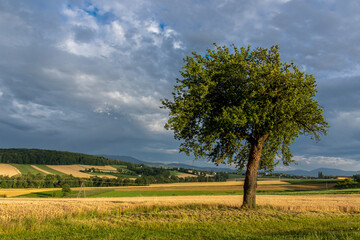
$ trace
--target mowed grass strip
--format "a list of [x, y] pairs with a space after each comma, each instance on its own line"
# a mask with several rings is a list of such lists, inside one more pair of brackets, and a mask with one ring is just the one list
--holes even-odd
[[51, 168], [46, 165], [34, 165], [37, 167], [45, 171], [55, 175], [61, 175], [59, 176], [68, 175], [62, 172], [57, 171]]
[[53, 174], [36, 166], [37, 165], [31, 165], [32, 168], [33, 166], [33, 168], [42, 172], [47, 175], [53, 175]]
[[40, 174], [44, 175], [45, 173], [34, 168], [31, 165], [27, 164], [10, 164], [13, 166], [18, 169], [21, 173], [21, 174], [25, 175], [29, 173], [34, 174]]

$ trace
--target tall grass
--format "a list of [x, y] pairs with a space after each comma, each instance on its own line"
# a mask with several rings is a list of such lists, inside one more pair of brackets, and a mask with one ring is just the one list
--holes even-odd
[[237, 206], [232, 206], [221, 204], [182, 204], [174, 205], [131, 203], [114, 203], [112, 207], [105, 210], [99, 207], [75, 212], [69, 211], [61, 216], [48, 216], [44, 218], [32, 216], [0, 221], [0, 239], [7, 239], [358, 239], [360, 235], [360, 227], [358, 223], [360, 219], [360, 213], [334, 212], [306, 212], [277, 210], [271, 206], [264, 206], [254, 210], [244, 210]]

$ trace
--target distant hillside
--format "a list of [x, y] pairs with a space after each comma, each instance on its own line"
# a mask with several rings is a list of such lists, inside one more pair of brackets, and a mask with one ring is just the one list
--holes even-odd
[[81, 164], [90, 165], [96, 165], [101, 166], [105, 165], [128, 164], [130, 163], [124, 162], [119, 163], [119, 160], [108, 159], [104, 157], [100, 156], [96, 156], [85, 154], [79, 153], [75, 153], [63, 151], [48, 150], [34, 149], [0, 149], [0, 163], [6, 163], [29, 164], [36, 164], [59, 165]]
[[124, 161], [132, 163], [141, 164], [148, 164], [148, 163], [135, 158], [130, 156], [122, 156], [112, 155], [108, 155], [102, 154], [104, 155], [99, 155], [97, 156], [102, 156], [109, 159], [113, 159], [117, 160]]
[[346, 171], [337, 169], [327, 168], [319, 168], [310, 171], [304, 170], [299, 170], [279, 171], [273, 171], [276, 173], [282, 173], [292, 175], [302, 176], [317, 177], [319, 172], [322, 172], [323, 175], [330, 176], [330, 175], [337, 176], [352, 176], [356, 174], [360, 174], [360, 171]]
[[213, 166], [215, 167], [202, 167], [185, 164], [179, 163], [172, 163], [166, 164], [168, 163], [162, 163], [146, 162], [135, 158], [130, 156], [126, 156], [108, 155], [102, 154], [98, 156], [102, 156], [107, 158], [119, 160], [138, 164], [144, 164], [151, 167], [173, 168], [182, 168], [189, 169], [202, 170], [220, 172], [235, 172], [236, 170], [229, 168], [224, 168]]

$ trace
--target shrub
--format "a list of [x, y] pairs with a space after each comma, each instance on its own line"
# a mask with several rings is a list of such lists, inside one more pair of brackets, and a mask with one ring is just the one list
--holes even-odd
[[64, 196], [68, 195], [71, 191], [70, 186], [67, 184], [63, 184], [62, 186], [62, 190], [63, 196]]

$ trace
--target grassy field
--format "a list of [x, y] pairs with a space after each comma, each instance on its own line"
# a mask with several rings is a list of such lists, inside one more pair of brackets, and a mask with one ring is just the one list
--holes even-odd
[[[152, 184], [148, 186], [125, 186], [121, 187], [85, 188], [85, 192], [88, 197], [131, 197], [172, 196], [221, 195], [239, 195], [243, 194], [243, 182], [238, 181], [236, 182], [201, 182], [183, 183], [161, 184]], [[258, 195], [308, 195], [331, 194], [352, 194], [360, 193], [360, 189], [345, 189], [341, 190], [330, 188], [335, 185], [332, 183], [325, 184], [314, 181], [313, 185], [309, 183], [304, 184], [290, 183], [285, 181], [271, 180], [258, 181], [258, 186], [257, 191]], [[12, 191], [10, 196], [6, 193], [7, 189], [2, 189], [0, 193], [9, 196], [29, 197], [34, 198], [49, 198], [54, 196], [58, 197], [62, 196], [60, 189], [50, 191], [47, 189], [36, 189], [26, 192], [26, 188], [25, 190], [18, 192], [23, 194], [14, 195]], [[79, 190], [79, 188], [72, 188], [73, 194], [68, 197], [76, 197]]]
[[46, 165], [34, 165], [41, 169], [45, 171], [55, 175], [61, 175], [59, 176], [67, 175], [63, 173], [55, 170], [51, 168]]
[[240, 208], [241, 202], [241, 196], [225, 196], [173, 197], [121, 198], [72, 199], [37, 199], [4, 199], [0, 201], [0, 239], [360, 239], [360, 208], [359, 195], [329, 196], [275, 196], [258, 196], [259, 209], [253, 210], [245, 210]]
[[9, 164], [11, 165], [18, 169], [21, 173], [21, 174], [25, 175], [29, 173], [34, 174], [44, 174], [43, 172], [36, 169], [31, 166], [32, 165], [26, 164]]
[[342, 182], [345, 180], [343, 179], [295, 179], [289, 180], [285, 179], [284, 181], [289, 183], [292, 184], [309, 184], [324, 183], [322, 184], [329, 183], [335, 183]]
[[0, 189], [0, 193], [4, 191], [18, 191], [17, 198], [0, 198], [0, 239], [335, 239], [360, 239], [360, 189], [326, 189], [323, 183], [315, 182], [286, 182], [275, 180], [266, 180], [258, 182], [257, 210], [241, 210], [243, 182], [184, 183], [164, 184], [155, 184], [148, 186], [137, 186], [86, 188], [86, 198], [77, 198], [80, 188], [72, 188], [72, 192], [64, 199], [60, 189]]
[[[122, 191], [115, 188], [103, 188], [101, 189], [94, 189], [84, 190], [87, 197], [105, 198], [110, 197], [152, 197], [159, 196], [157, 197], [168, 196], [191, 196], [214, 195], [243, 195], [243, 190], [186, 190], [167, 190], [163, 189], [159, 190], [124, 190]], [[322, 189], [323, 190], [294, 191], [282, 190], [258, 191], [256, 195], [313, 195], [336, 194], [360, 194], [360, 189], [329, 189], [331, 190]], [[48, 190], [44, 191], [40, 191], [22, 194], [17, 197], [30, 198], [52, 198], [54, 195], [54, 191], [57, 198], [62, 196], [61, 190], [53, 190], [49, 191]], [[77, 197], [79, 190], [73, 190], [71, 194], [66, 197]]]

